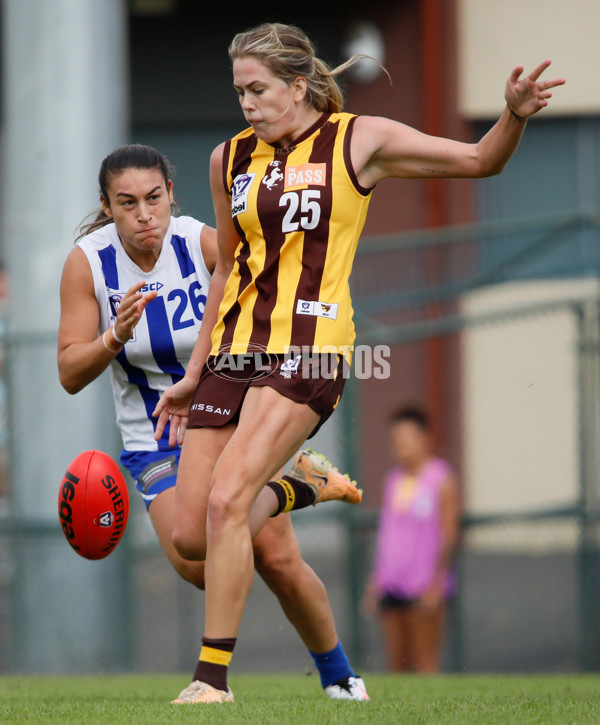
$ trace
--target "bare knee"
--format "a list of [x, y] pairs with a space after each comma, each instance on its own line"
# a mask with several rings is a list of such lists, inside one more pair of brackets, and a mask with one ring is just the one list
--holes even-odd
[[218, 537], [230, 535], [232, 527], [247, 521], [247, 512], [244, 508], [244, 502], [238, 494], [213, 477], [212, 489], [207, 502], [207, 519], [201, 523], [197, 517], [188, 516], [184, 513], [181, 517], [176, 516], [173, 523], [172, 536], [172, 542], [175, 549], [180, 556], [189, 561], [203, 561], [206, 557], [206, 529], [208, 520], [210, 524], [211, 537]]
[[172, 562], [174, 568], [181, 578], [190, 583], [198, 589], [205, 590], [204, 561], [188, 561], [181, 558], [178, 558], [176, 562]]
[[254, 549], [255, 565], [258, 571], [268, 573], [273, 578], [284, 577], [294, 563], [294, 557], [288, 552], [272, 548], [264, 548], [256, 545]]
[[208, 501], [208, 520], [210, 524], [211, 536], [218, 537], [222, 535], [228, 535], [232, 528], [247, 526], [249, 509], [251, 501], [246, 502], [239, 492], [231, 489], [226, 485], [221, 485], [217, 479], [213, 485]]
[[254, 558], [256, 570], [271, 590], [284, 595], [290, 596], [299, 584], [301, 569], [304, 563], [300, 557], [293, 552], [276, 547], [270, 547], [254, 546]]
[[197, 542], [191, 542], [191, 538], [184, 535], [187, 526], [190, 531], [196, 528], [196, 536], [199, 528], [195, 527], [184, 521], [179, 521], [179, 526], [174, 530], [173, 514], [175, 506], [175, 487], [162, 491], [152, 502], [149, 508], [149, 514], [159, 541], [170, 563], [178, 574], [184, 579], [200, 589], [204, 589], [204, 565], [201, 547]]
[[[204, 542], [200, 541], [193, 531], [191, 532], [182, 526], [173, 525], [172, 543], [175, 550], [180, 557], [185, 561], [182, 565], [183, 569], [185, 562], [189, 563], [201, 562], [205, 560], [206, 556], [206, 548]], [[178, 567], [176, 567], [178, 571], [183, 577], [187, 579], [187, 577], [179, 571]]]

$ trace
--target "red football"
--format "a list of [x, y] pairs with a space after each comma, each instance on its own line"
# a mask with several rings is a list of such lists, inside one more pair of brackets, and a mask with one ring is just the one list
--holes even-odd
[[129, 513], [129, 498], [126, 483], [115, 461], [107, 454], [98, 450], [88, 450], [78, 455], [67, 468], [60, 487], [58, 501], [58, 512], [63, 531], [68, 542], [75, 551], [84, 558], [92, 560], [102, 559], [110, 554], [118, 544], [125, 530]]

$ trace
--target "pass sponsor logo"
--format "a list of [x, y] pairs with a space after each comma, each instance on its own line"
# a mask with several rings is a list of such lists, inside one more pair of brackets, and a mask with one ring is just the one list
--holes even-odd
[[288, 190], [303, 187], [309, 185], [315, 185], [324, 186], [326, 182], [326, 163], [307, 163], [296, 166], [286, 166], [284, 188]]

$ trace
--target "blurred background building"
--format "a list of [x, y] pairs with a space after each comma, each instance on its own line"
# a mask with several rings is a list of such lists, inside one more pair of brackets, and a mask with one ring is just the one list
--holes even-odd
[[[63, 540], [56, 513], [58, 486], [67, 464], [82, 450], [98, 447], [118, 457], [119, 448], [107, 380], [99, 380], [74, 399], [59, 388], [55, 361], [60, 273], [78, 224], [98, 203], [97, 174], [101, 159], [121, 142], [151, 143], [175, 165], [175, 196], [182, 211], [214, 224], [207, 165], [212, 148], [244, 126], [232, 82], [226, 47], [235, 33], [267, 20], [298, 24], [314, 39], [320, 56], [334, 66], [357, 50], [379, 58], [394, 82], [366, 62], [346, 79], [346, 107], [350, 112], [389, 116], [431, 134], [472, 141], [482, 137], [502, 111], [504, 82], [518, 63], [530, 70], [547, 57], [554, 62], [546, 75], [569, 79], [544, 111], [530, 121], [519, 149], [501, 176], [484, 180], [386, 181], [375, 191], [352, 279], [359, 344], [390, 346], [391, 378], [350, 380], [342, 405], [314, 443], [361, 482], [366, 497], [359, 511], [331, 505], [295, 516], [304, 554], [327, 584], [343, 641], [360, 671], [381, 669], [383, 660], [375, 624], [360, 614], [358, 603], [370, 564], [383, 474], [391, 463], [384, 431], [389, 410], [407, 398], [419, 398], [434, 411], [436, 446], [459, 470], [465, 505], [459, 593], [452, 611], [445, 666], [454, 671], [570, 671], [599, 668], [598, 504], [600, 245], [600, 89], [591, 76], [600, 59], [595, 33], [600, 21], [600, 6], [593, 0], [572, 0], [568, 14], [559, 0], [410, 0], [284, 5], [274, 2], [229, 5], [179, 0], [1, 0], [1, 261], [9, 292], [4, 302], [2, 478], [0, 528], [0, 671], [188, 670], [197, 656], [203, 621], [203, 596], [177, 579], [158, 550], [141, 503], [132, 491], [132, 522], [117, 551], [101, 563], [79, 560]], [[310, 670], [309, 657], [261, 581], [256, 580], [235, 661], [237, 668]]]

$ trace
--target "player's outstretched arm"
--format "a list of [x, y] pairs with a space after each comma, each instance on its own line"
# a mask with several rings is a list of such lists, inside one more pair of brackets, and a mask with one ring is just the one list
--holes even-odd
[[526, 76], [522, 77], [524, 67], [518, 66], [511, 73], [505, 87], [505, 98], [507, 105], [497, 122], [478, 143], [466, 143], [445, 138], [427, 135], [407, 125], [383, 117], [361, 116], [356, 119], [351, 148], [352, 162], [360, 184], [367, 188], [371, 188], [384, 178], [479, 178], [500, 173], [518, 146], [528, 118], [546, 106], [552, 95], [551, 89], [565, 83], [563, 77], [545, 81], [539, 77], [551, 64], [547, 59]]

